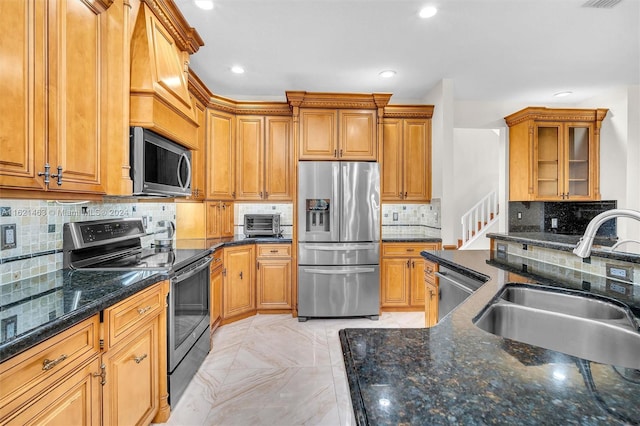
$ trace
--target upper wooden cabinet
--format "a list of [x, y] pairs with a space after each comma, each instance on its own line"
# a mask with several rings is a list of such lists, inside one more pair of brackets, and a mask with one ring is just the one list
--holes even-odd
[[189, 92], [195, 115], [195, 119], [198, 125], [197, 134], [197, 145], [192, 151], [192, 172], [191, 189], [192, 193], [189, 198], [193, 200], [204, 200], [206, 195], [205, 185], [206, 179], [205, 175], [206, 165], [206, 156], [207, 134], [206, 130], [207, 112], [206, 106], [211, 95], [207, 88], [195, 74], [191, 72], [189, 74]]
[[292, 117], [268, 116], [238, 116], [237, 121], [237, 200], [250, 201], [292, 201], [293, 152], [292, 141]]
[[233, 114], [212, 109], [207, 109], [206, 165], [206, 198], [217, 200], [234, 200], [236, 194], [235, 185], [235, 118]]
[[206, 209], [206, 238], [217, 238], [234, 237], [234, 208], [233, 203], [221, 201], [209, 201], [205, 203]]
[[385, 116], [383, 121], [381, 197], [382, 201], [404, 201], [427, 202], [431, 199], [431, 119], [433, 112], [433, 106], [429, 105], [401, 106], [394, 106], [385, 107]]
[[131, 39], [131, 77], [130, 124], [151, 129], [190, 148], [197, 149], [198, 125], [188, 89], [189, 55], [195, 53], [204, 43], [196, 31], [190, 27], [173, 2], [142, 1], [138, 9]]
[[510, 128], [509, 153], [509, 200], [514, 201], [530, 201], [534, 200], [563, 201], [600, 200], [599, 177], [599, 153], [601, 124], [607, 113], [608, 109], [553, 109], [541, 107], [528, 107], [504, 118]]
[[382, 117], [382, 108], [388, 103], [391, 94], [349, 94], [294, 92], [287, 92], [287, 98], [293, 110], [294, 121], [298, 126], [298, 160], [305, 160], [377, 161], [378, 157], [378, 134], [380, 134], [378, 117]]
[[[112, 141], [107, 148], [107, 139], [118, 136], [125, 143], [125, 123], [122, 110], [123, 98], [117, 96], [123, 55], [117, 48], [121, 48], [123, 15], [122, 2], [102, 1], [83, 2], [74, 0], [42, 1], [27, 0], [9, 0], [0, 2], [0, 55], [10, 63], [11, 72], [4, 72], [0, 84], [3, 100], [0, 104], [0, 138], [3, 147], [0, 153], [0, 187], [48, 191], [105, 194], [107, 190], [107, 172], [111, 174], [116, 186], [121, 185], [122, 169], [121, 158], [114, 160], [125, 145]], [[108, 94], [109, 89], [117, 91], [110, 101]], [[130, 180], [125, 176], [124, 192]], [[113, 191], [120, 194], [121, 187]]]

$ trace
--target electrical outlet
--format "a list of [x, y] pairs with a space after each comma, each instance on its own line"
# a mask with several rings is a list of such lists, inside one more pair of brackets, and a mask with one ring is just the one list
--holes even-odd
[[551, 218], [551, 228], [554, 229], [558, 228], [558, 219], [556, 218]]
[[0, 227], [1, 239], [1, 250], [15, 248], [17, 247], [16, 224], [7, 224]]
[[393, 212], [393, 221], [398, 221], [398, 214], [397, 212]]
[[522, 212], [517, 212], [517, 219], [520, 220], [522, 219]]

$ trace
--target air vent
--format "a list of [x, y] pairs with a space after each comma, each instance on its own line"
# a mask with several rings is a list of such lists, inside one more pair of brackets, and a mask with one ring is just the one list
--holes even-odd
[[596, 8], [613, 8], [623, 0], [589, 0], [582, 5], [583, 7]]

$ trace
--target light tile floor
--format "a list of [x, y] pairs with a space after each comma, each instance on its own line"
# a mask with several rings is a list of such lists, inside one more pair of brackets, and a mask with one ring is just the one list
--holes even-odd
[[403, 328], [424, 326], [424, 312], [383, 313], [377, 322], [366, 319], [334, 319], [299, 322], [290, 315], [258, 315], [219, 328], [214, 335], [213, 348], [179, 402], [173, 409], [167, 425], [175, 426], [218, 425], [254, 425], [285, 426], [292, 425], [350, 426], [355, 424], [338, 333], [342, 328]]

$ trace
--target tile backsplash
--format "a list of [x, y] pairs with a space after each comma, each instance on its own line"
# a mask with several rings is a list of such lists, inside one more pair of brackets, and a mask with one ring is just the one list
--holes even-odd
[[382, 226], [395, 226], [418, 225], [440, 229], [441, 227], [440, 214], [441, 206], [440, 199], [432, 199], [430, 204], [382, 204]]
[[2, 283], [23, 279], [55, 271], [62, 268], [62, 236], [64, 223], [123, 217], [146, 217], [148, 236], [142, 239], [143, 246], [149, 246], [154, 238], [153, 233], [159, 220], [175, 220], [176, 210], [174, 202], [131, 202], [121, 201], [75, 203], [35, 200], [0, 199], [0, 225], [16, 224], [16, 248], [0, 250], [0, 277]]

